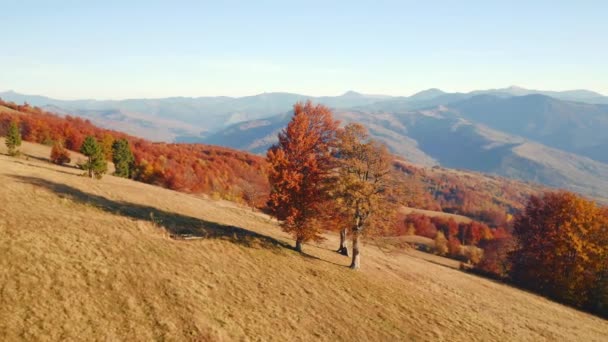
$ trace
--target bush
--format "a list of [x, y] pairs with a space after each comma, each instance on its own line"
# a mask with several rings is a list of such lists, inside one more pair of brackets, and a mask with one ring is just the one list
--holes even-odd
[[464, 251], [464, 255], [468, 261], [470, 263], [474, 265], [478, 264], [482, 259], [483, 255], [483, 250], [480, 248], [473, 246], [468, 246]]
[[51, 152], [50, 159], [52, 163], [59, 165], [70, 163], [71, 159], [68, 150], [64, 148], [63, 144], [60, 142], [55, 142], [51, 150]]

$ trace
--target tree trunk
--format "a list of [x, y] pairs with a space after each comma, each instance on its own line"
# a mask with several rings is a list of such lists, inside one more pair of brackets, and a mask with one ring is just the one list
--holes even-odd
[[297, 239], [296, 237], [296, 244], [295, 249], [296, 251], [301, 253], [303, 250], [303, 243], [302, 239], [298, 237]]
[[92, 157], [88, 157], [88, 174], [89, 178], [93, 178], [92, 160]]
[[360, 256], [359, 235], [359, 231], [355, 230], [352, 235], [353, 235], [352, 240], [352, 262], [350, 266], [351, 269], [355, 270], [360, 268]]
[[348, 249], [346, 244], [347, 236], [347, 228], [345, 228], [340, 231], [340, 245], [338, 250], [336, 251], [339, 253], [345, 256], [349, 256], [349, 254]]

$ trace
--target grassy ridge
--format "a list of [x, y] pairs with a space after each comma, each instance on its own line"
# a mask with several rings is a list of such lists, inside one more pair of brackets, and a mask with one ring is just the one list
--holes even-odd
[[[0, 340], [235, 340], [254, 336], [264, 340], [568, 340], [605, 340], [608, 336], [608, 322], [519, 290], [457, 271], [417, 257], [415, 253], [386, 252], [369, 244], [364, 250], [362, 271], [354, 273], [346, 268], [350, 260], [331, 251], [338, 244], [332, 234], [322, 244], [305, 246], [306, 256], [301, 256], [287, 247], [293, 242], [267, 217], [229, 202], [209, 200], [111, 176], [95, 181], [78, 176], [81, 171], [52, 165], [36, 160], [13, 159], [0, 154], [0, 273]], [[207, 238], [187, 241], [170, 239], [169, 234], [189, 233]]]

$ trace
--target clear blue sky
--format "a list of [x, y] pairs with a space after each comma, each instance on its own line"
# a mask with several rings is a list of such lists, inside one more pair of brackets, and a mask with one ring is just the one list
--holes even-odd
[[296, 92], [311, 95], [336, 95], [351, 89], [367, 93], [407, 95], [426, 88], [437, 87], [447, 91], [465, 91], [514, 85], [551, 90], [586, 88], [608, 95], [608, 1], [492, 1], [267, 1], [55, 1], [0, 0], [0, 89], [70, 99], [226, 95], [237, 96], [276, 91]]

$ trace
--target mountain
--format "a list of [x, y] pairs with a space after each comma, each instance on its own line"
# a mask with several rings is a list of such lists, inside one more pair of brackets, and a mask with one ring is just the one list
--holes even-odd
[[[502, 98], [494, 95], [478, 95], [464, 100], [424, 109], [388, 111], [374, 108], [395, 102], [391, 101], [353, 109], [335, 110], [336, 117], [344, 123], [357, 122], [364, 124], [375, 138], [387, 144], [392, 151], [415, 163], [428, 166], [437, 165], [453, 168], [472, 170], [540, 183], [554, 187], [571, 189], [604, 200], [608, 200], [608, 164], [604, 163], [606, 136], [600, 133], [608, 130], [608, 106], [568, 102], [541, 95]], [[202, 142], [250, 150], [257, 153], [265, 151], [276, 139], [276, 134], [289, 120], [289, 115], [284, 114], [270, 118], [236, 124], [216, 133]]]
[[471, 92], [470, 95], [486, 94], [497, 95], [501, 94], [511, 96], [520, 96], [536, 94], [543, 95], [563, 100], [590, 103], [595, 104], [608, 103], [608, 98], [599, 93], [583, 89], [562, 91], [552, 91], [532, 90], [516, 86], [512, 86], [507, 88], [476, 91]]
[[337, 118], [344, 122], [360, 122], [367, 126], [373, 136], [388, 145], [392, 151], [414, 163], [426, 166], [440, 165], [489, 173], [571, 189], [599, 198], [608, 198], [607, 170], [608, 154], [608, 104], [600, 104], [607, 98], [598, 93], [582, 90], [558, 92], [530, 90], [518, 87], [511, 87], [461, 93], [449, 93], [435, 88], [422, 91], [411, 96], [396, 96], [370, 95], [349, 91], [339, 96], [312, 97], [293, 93], [268, 93], [237, 98], [229, 97], [216, 97], [114, 100], [108, 101], [86, 100], [65, 101], [10, 92], [0, 93], [1, 98], [18, 102], [24, 101], [60, 113], [82, 116], [102, 126], [121, 130], [153, 140], [167, 140], [181, 142], [200, 142], [246, 150], [261, 154], [275, 141], [278, 131], [288, 123], [293, 103], [309, 99], [333, 107]]
[[362, 94], [351, 90], [339, 96], [326, 96], [316, 97], [299, 94], [277, 92], [241, 97], [175, 97], [155, 99], [97, 100], [59, 100], [42, 96], [21, 94], [11, 91], [0, 93], [0, 98], [17, 103], [26, 103], [59, 113], [71, 113], [88, 118], [98, 124], [112, 128], [126, 126], [130, 134], [136, 134], [152, 140], [173, 141], [196, 140], [214, 133], [236, 123], [270, 117], [289, 111], [295, 102], [309, 100], [324, 104], [336, 109], [353, 108], [370, 111], [397, 111], [422, 109], [435, 106], [451, 104], [483, 94], [496, 96], [505, 98], [533, 94], [541, 94], [558, 99], [570, 100], [593, 104], [598, 103], [608, 104], [608, 97], [588, 90], [578, 90], [558, 92], [525, 89], [517, 87], [475, 91], [467, 93], [450, 93], [434, 88], [425, 90], [410, 96], [394, 96]]
[[459, 102], [448, 106], [453, 114], [507, 133], [524, 137], [551, 147], [578, 154], [606, 163], [608, 158], [608, 105], [597, 105], [578, 102], [561, 101], [554, 98], [542, 95], [535, 94], [505, 98], [487, 95], [476, 96], [466, 101]]
[[203, 138], [195, 136], [183, 136], [177, 137], [177, 142], [201, 142], [205, 141], [208, 144], [224, 146], [260, 154], [263, 153], [276, 141], [278, 132], [285, 127], [291, 118], [291, 113], [287, 112], [278, 115], [263, 119], [254, 120], [233, 124], [220, 131]]
[[0, 93], [0, 99], [21, 104], [25, 102], [61, 114], [71, 113], [87, 118], [98, 124], [111, 128], [123, 125], [129, 133], [139, 135], [148, 139], [168, 141], [176, 140], [183, 141], [191, 137], [200, 137], [235, 123], [267, 117], [288, 111], [295, 102], [310, 100], [335, 108], [361, 106], [388, 99], [391, 96], [362, 94], [352, 91], [339, 96], [314, 97], [289, 93], [266, 93], [236, 98], [232, 97], [198, 97], [194, 98], [178, 97], [155, 99], [95, 100], [59, 100], [37, 95], [24, 95], [11, 91]]

